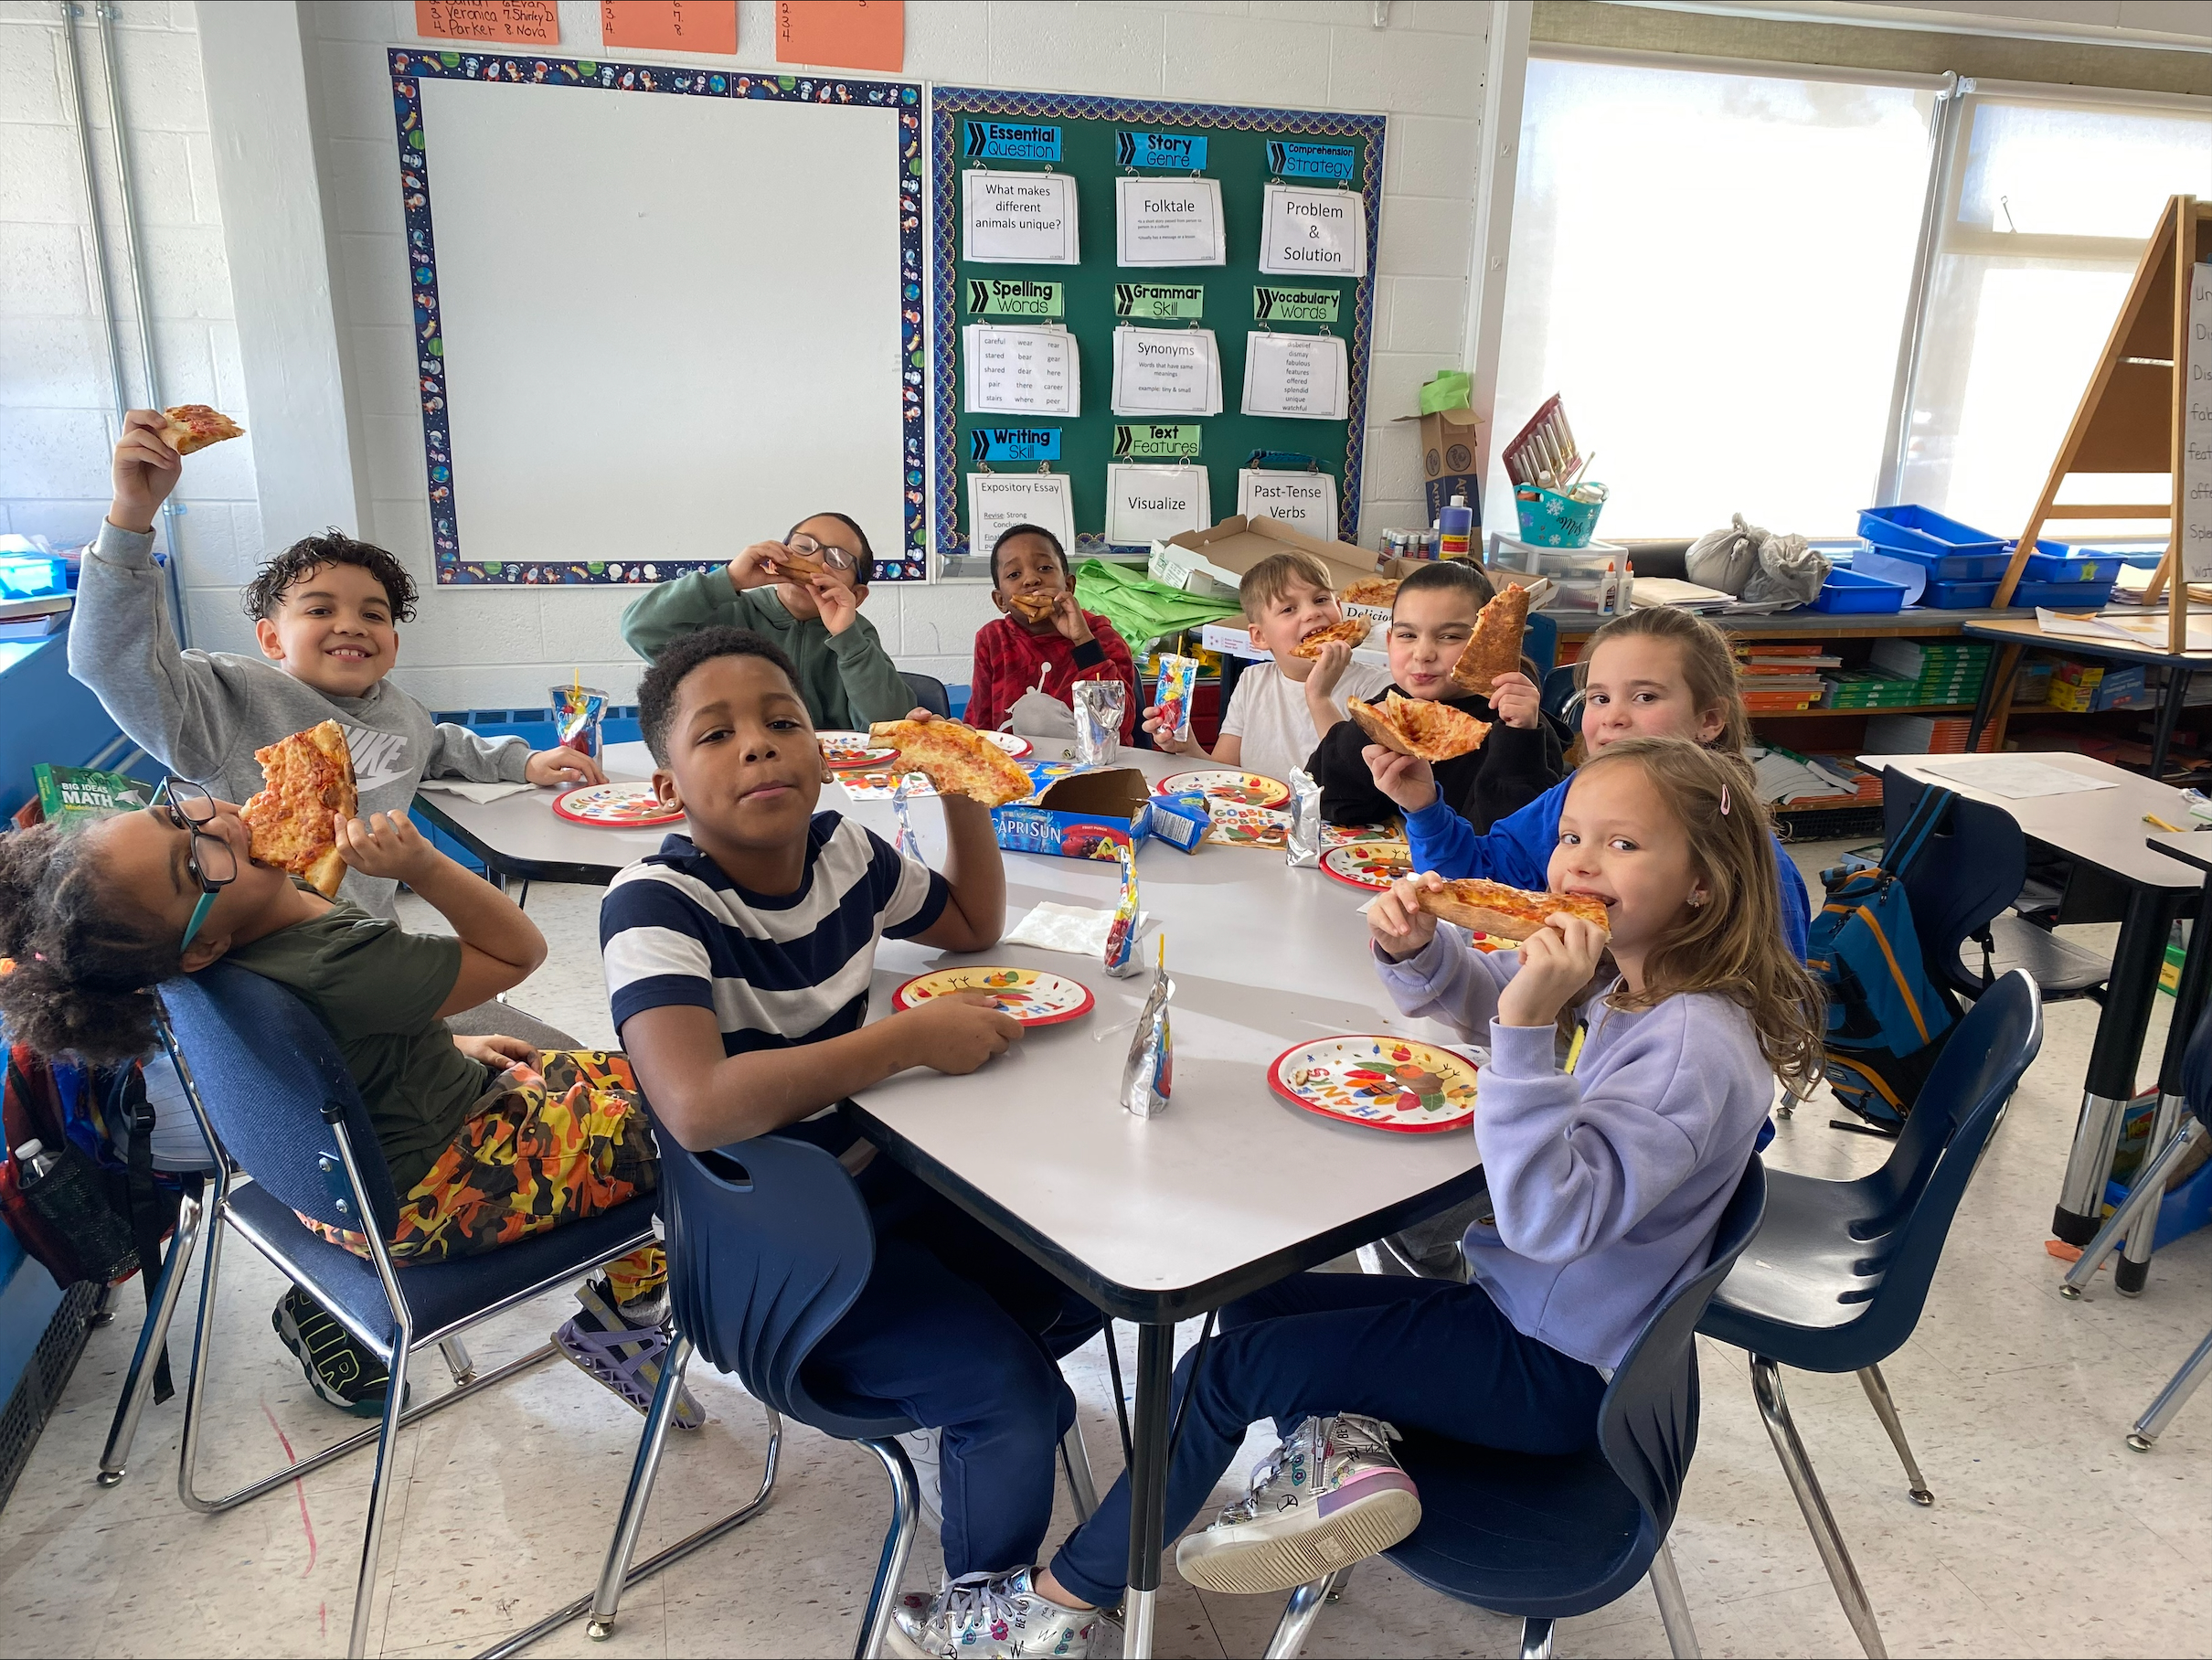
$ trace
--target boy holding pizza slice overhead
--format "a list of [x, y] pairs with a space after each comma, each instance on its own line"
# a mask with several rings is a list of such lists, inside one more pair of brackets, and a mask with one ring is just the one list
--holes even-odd
[[[457, 724], [434, 722], [426, 707], [388, 679], [399, 656], [399, 624], [412, 618], [415, 581], [393, 554], [335, 532], [304, 538], [266, 562], [243, 595], [262, 655], [179, 649], [165, 611], [163, 577], [152, 559], [154, 516], [181, 479], [181, 455], [168, 435], [175, 425], [162, 410], [131, 410], [112, 456], [113, 499], [97, 541], [85, 554], [69, 645], [69, 667], [134, 742], [177, 774], [202, 782], [218, 798], [245, 803], [265, 785], [255, 750], [333, 719], [341, 727], [352, 759], [361, 813], [405, 814], [423, 777], [556, 785], [605, 782], [597, 761], [565, 747], [533, 752], [520, 738], [487, 740]], [[356, 868], [345, 874], [343, 895], [374, 916], [393, 917], [397, 881]]]

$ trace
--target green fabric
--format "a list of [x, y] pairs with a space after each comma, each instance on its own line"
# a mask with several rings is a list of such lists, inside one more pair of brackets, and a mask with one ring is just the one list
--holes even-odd
[[1421, 387], [1420, 398], [1420, 412], [1424, 415], [1471, 406], [1471, 377], [1463, 371], [1443, 370]]
[[229, 960], [289, 988], [306, 1002], [333, 1035], [370, 1116], [399, 1195], [404, 1197], [427, 1172], [461, 1129], [491, 1080], [485, 1065], [461, 1054], [437, 1012], [458, 980], [461, 943], [452, 937], [410, 934], [342, 900], [318, 918], [292, 925], [229, 952]]
[[1137, 654], [1153, 640], [1241, 612], [1238, 601], [1189, 593], [1144, 578], [1138, 568], [1115, 566], [1092, 559], [1077, 569], [1075, 588], [1079, 605], [1106, 617]]
[[866, 617], [860, 615], [842, 635], [832, 635], [818, 618], [793, 618], [770, 587], [734, 591], [724, 569], [715, 568], [660, 583], [633, 601], [621, 621], [623, 639], [636, 654], [652, 661], [675, 637], [714, 624], [750, 629], [770, 638], [793, 661], [799, 689], [818, 730], [865, 729], [871, 722], [901, 719], [915, 706], [913, 697]]

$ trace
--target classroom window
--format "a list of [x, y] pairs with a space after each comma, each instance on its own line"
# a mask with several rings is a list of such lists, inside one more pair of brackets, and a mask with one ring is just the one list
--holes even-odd
[[[1528, 69], [1497, 395], [1498, 450], [1548, 393], [1561, 392], [1579, 444], [1612, 493], [1599, 528], [1604, 537], [1693, 536], [1726, 525], [1732, 511], [1776, 530], [1848, 535], [1879, 471], [1928, 175], [1932, 90], [1771, 75], [1534, 59]], [[1489, 524], [1511, 532], [1510, 488], [1494, 460]]]
[[[2018, 535], [2042, 485], [2157, 218], [2171, 194], [2212, 195], [2212, 113], [2093, 101], [2093, 94], [2038, 99], [1973, 96], [1966, 103], [1946, 185], [1913, 393], [1900, 495], [2002, 535]], [[2163, 475], [2076, 476], [2060, 499], [2114, 502], [2164, 498]], [[2144, 534], [2144, 521], [2064, 521], [2055, 535]]]

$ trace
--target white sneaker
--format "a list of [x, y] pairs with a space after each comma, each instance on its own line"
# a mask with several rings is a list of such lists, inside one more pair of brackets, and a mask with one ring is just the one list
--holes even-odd
[[900, 1433], [896, 1438], [907, 1452], [914, 1471], [920, 1506], [925, 1518], [933, 1526], [941, 1527], [942, 1513], [941, 1452], [941, 1429], [929, 1428]]
[[1057, 1660], [1088, 1660], [1101, 1619], [1099, 1611], [1069, 1609], [1037, 1593], [1032, 1583], [1032, 1570], [1026, 1568], [1008, 1574], [970, 1574], [946, 1583], [936, 1596], [911, 1592], [903, 1598], [886, 1635], [890, 1650], [910, 1660], [1026, 1660], [1046, 1655]]
[[1246, 1497], [1228, 1506], [1206, 1532], [1183, 1538], [1176, 1550], [1177, 1569], [1186, 1581], [1205, 1589], [1240, 1594], [1279, 1593], [1314, 1580], [1399, 1542], [1418, 1527], [1421, 1513], [1417, 1489], [1388, 1449], [1396, 1429], [1371, 1417], [1346, 1414], [1326, 1419], [1310, 1417], [1255, 1470]]

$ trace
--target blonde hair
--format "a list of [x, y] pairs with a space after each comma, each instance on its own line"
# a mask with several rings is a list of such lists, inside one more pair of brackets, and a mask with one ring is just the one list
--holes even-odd
[[1698, 715], [1717, 709], [1723, 715], [1723, 729], [1707, 747], [1735, 756], [1743, 756], [1750, 739], [1749, 714], [1743, 698], [1735, 657], [1727, 636], [1708, 621], [1672, 607], [1655, 606], [1615, 617], [1593, 633], [1576, 665], [1577, 692], [1586, 690], [1590, 665], [1599, 647], [1612, 640], [1646, 636], [1677, 644], [1684, 678]]
[[1692, 864], [1707, 888], [1708, 897], [1662, 934], [1646, 954], [1642, 992], [1613, 994], [1610, 1006], [1646, 1010], [1669, 996], [1707, 991], [1725, 997], [1749, 1013], [1763, 1055], [1776, 1074], [1802, 1095], [1823, 1075], [1824, 993], [1784, 940], [1775, 863], [1777, 852], [1751, 770], [1742, 760], [1676, 738], [1633, 738], [1615, 742], [1582, 766], [1577, 778], [1609, 765], [1637, 764], [1686, 833]]
[[1282, 598], [1293, 583], [1303, 583], [1333, 597], [1335, 590], [1329, 569], [1317, 556], [1301, 551], [1290, 550], [1263, 559], [1244, 574], [1239, 584], [1239, 601], [1248, 622], [1257, 622], [1266, 608]]

